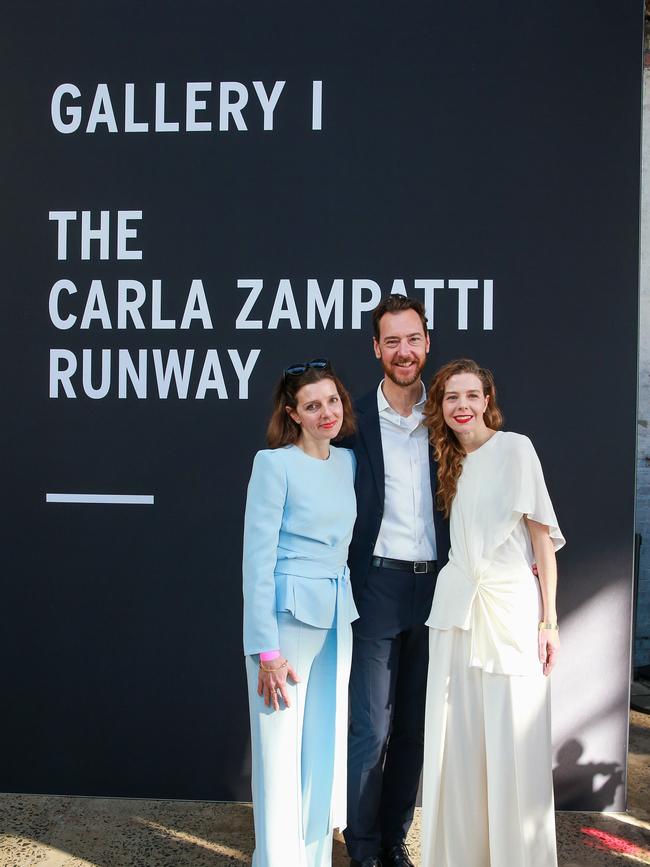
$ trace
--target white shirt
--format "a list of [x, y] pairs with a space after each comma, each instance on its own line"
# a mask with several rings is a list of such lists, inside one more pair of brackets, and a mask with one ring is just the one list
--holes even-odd
[[436, 559], [436, 544], [433, 520], [433, 500], [431, 491], [428, 434], [427, 430], [422, 423], [426, 391], [422, 383], [422, 396], [415, 405], [409, 417], [403, 417], [391, 407], [385, 397], [380, 383], [377, 394], [380, 428], [385, 474], [385, 498], [382, 522], [373, 553], [378, 556], [411, 561]]

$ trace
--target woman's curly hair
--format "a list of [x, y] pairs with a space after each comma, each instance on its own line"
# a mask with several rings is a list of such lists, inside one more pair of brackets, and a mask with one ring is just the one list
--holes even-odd
[[478, 377], [481, 382], [484, 395], [488, 397], [488, 402], [484, 417], [485, 424], [492, 430], [499, 430], [503, 424], [503, 416], [497, 404], [494, 377], [490, 370], [479, 367], [476, 362], [470, 359], [458, 359], [448, 363], [437, 371], [430, 385], [424, 411], [424, 424], [429, 430], [429, 437], [438, 466], [436, 504], [446, 517], [449, 517], [458, 482], [462, 471], [462, 463], [466, 453], [461, 443], [445, 422], [443, 414], [443, 402], [446, 383], [452, 376], [463, 373], [471, 373]]

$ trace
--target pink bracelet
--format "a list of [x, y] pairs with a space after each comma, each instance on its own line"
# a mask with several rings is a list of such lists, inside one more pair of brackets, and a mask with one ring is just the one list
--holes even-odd
[[281, 654], [279, 649], [275, 650], [267, 651], [260, 653], [260, 661], [266, 662], [271, 661], [278, 658]]

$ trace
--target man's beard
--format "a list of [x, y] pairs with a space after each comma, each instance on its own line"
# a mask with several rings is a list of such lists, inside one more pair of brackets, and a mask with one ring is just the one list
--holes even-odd
[[424, 362], [418, 364], [416, 361], [416, 367], [414, 373], [407, 379], [402, 378], [400, 379], [395, 375], [393, 366], [384, 366], [384, 373], [392, 382], [401, 387], [409, 387], [418, 381], [422, 370], [424, 366]]

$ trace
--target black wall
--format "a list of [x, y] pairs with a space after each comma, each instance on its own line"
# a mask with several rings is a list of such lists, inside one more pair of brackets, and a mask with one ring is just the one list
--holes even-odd
[[[369, 313], [353, 320], [354, 297], [372, 297], [353, 280], [368, 280], [424, 298], [415, 280], [437, 280], [429, 375], [441, 361], [467, 354], [494, 368], [509, 429], [530, 434], [541, 456], [568, 547], [560, 555], [564, 655], [553, 684], [559, 806], [622, 809], [624, 802], [634, 485], [642, 3], [617, 0], [562, 2], [371, 3], [97, 2], [5, 3], [0, 48], [3, 123], [0, 151], [3, 166], [1, 336], [4, 479], [0, 650], [3, 662], [1, 790], [181, 798], [246, 799], [249, 767], [241, 630], [240, 562], [243, 503], [253, 452], [262, 445], [272, 385], [285, 364], [325, 354], [357, 395], [376, 385], [380, 373], [371, 351]], [[202, 281], [213, 327], [196, 319], [186, 328], [152, 328], [152, 280], [161, 280], [162, 316], [180, 322], [193, 279]], [[325, 298], [335, 279], [343, 280], [342, 323], [307, 327], [308, 279], [317, 279]], [[159, 395], [153, 358], [195, 352], [187, 397]], [[118, 350], [147, 350], [147, 397], [119, 396]], [[219, 130], [220, 85], [227, 80], [247, 87], [246, 130]], [[45, 502], [50, 492], [152, 494], [154, 505], [88, 505]], [[146, 291], [141, 327], [118, 328], [119, 280], [139, 280]], [[50, 115], [55, 88], [68, 82], [82, 93], [62, 103], [83, 108], [78, 131], [59, 132]], [[50, 396], [50, 355], [54, 348], [75, 355], [74, 397]], [[109, 259], [92, 242], [88, 261], [80, 258], [80, 212], [90, 210], [93, 227], [110, 211]], [[141, 260], [116, 258], [117, 211], [143, 211], [128, 248], [142, 250]], [[212, 121], [212, 131], [186, 131], [186, 82], [212, 82], [196, 121]], [[102, 350], [111, 350], [111, 379], [105, 397], [89, 398], [82, 382], [83, 349], [91, 350], [93, 387], [100, 387]], [[280, 280], [290, 280], [298, 318], [268, 329]], [[79, 327], [93, 279], [101, 281], [110, 320]], [[47, 310], [51, 287], [61, 278], [72, 281], [78, 292], [60, 294], [60, 316], [78, 315], [71, 329], [56, 328]], [[85, 132], [99, 83], [106, 84], [118, 131], [102, 122]], [[196, 397], [207, 350], [217, 350], [225, 386]], [[241, 399], [229, 350], [261, 350]], [[262, 321], [262, 328], [235, 327], [248, 293], [237, 281], [263, 279], [263, 289], [248, 318]], [[252, 81], [263, 81], [267, 91], [286, 81], [267, 131]], [[155, 82], [166, 83], [165, 119], [179, 122], [179, 132], [155, 132]], [[69, 225], [67, 259], [58, 260], [56, 210], [78, 213]], [[134, 84], [135, 121], [149, 123], [149, 132], [125, 132], [126, 83]], [[467, 328], [458, 328], [459, 279], [476, 279], [479, 287], [468, 289]], [[312, 129], [312, 81], [322, 81], [322, 129]], [[485, 280], [493, 284], [492, 329], [484, 319]], [[607, 791], [593, 792], [595, 773], [609, 774]]]

